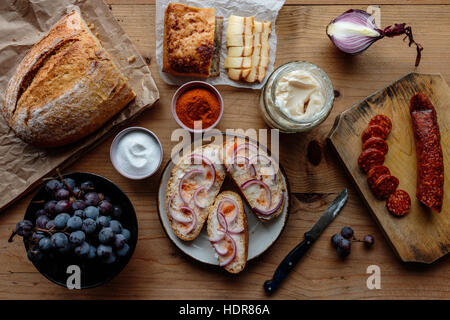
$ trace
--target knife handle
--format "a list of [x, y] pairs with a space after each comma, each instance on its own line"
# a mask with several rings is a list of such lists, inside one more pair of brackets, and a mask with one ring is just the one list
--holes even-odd
[[305, 233], [305, 239], [290, 252], [284, 259], [280, 264], [276, 270], [271, 280], [267, 280], [264, 284], [264, 289], [267, 294], [271, 294], [279, 287], [290, 271], [294, 269], [296, 265], [303, 256], [311, 246], [313, 242], [313, 238], [307, 233]]

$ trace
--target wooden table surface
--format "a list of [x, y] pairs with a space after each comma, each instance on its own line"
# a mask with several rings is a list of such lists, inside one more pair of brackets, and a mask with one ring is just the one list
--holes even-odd
[[[140, 230], [137, 248], [130, 262], [120, 275], [102, 287], [81, 291], [70, 291], [53, 284], [39, 274], [27, 259], [22, 242], [17, 240], [11, 244], [7, 240], [17, 221], [21, 219], [31, 195], [21, 200], [0, 215], [0, 299], [7, 299], [234, 299], [265, 299], [262, 283], [271, 277], [277, 265], [298, 242], [336, 195], [345, 187], [349, 189], [349, 201], [341, 213], [302, 260], [281, 288], [272, 298], [279, 299], [450, 299], [450, 260], [448, 256], [430, 265], [411, 265], [402, 263], [390, 248], [334, 155], [324, 141], [333, 124], [335, 116], [370, 94], [409, 72], [441, 73], [450, 84], [450, 3], [446, 0], [372, 0], [372, 4], [380, 4], [382, 26], [405, 22], [413, 26], [416, 40], [424, 46], [422, 62], [418, 68], [414, 69], [415, 49], [406, 46], [401, 37], [379, 41], [362, 55], [350, 57], [338, 52], [325, 35], [325, 27], [331, 19], [351, 8], [367, 9], [368, 2], [357, 0], [288, 0], [281, 10], [276, 25], [278, 40], [276, 66], [292, 60], [305, 60], [317, 64], [329, 74], [335, 88], [339, 93], [329, 118], [312, 132], [304, 134], [280, 135], [280, 160], [288, 175], [293, 196], [293, 205], [287, 225], [280, 238], [265, 254], [248, 264], [245, 271], [234, 277], [216, 268], [196, 263], [182, 254], [165, 235], [157, 216], [156, 199], [160, 172], [148, 180], [136, 182], [125, 179], [114, 170], [109, 159], [109, 148], [112, 136], [64, 171], [87, 171], [97, 173], [113, 180], [128, 194], [137, 212]], [[178, 127], [170, 112], [170, 101], [175, 89], [161, 81], [155, 59], [155, 0], [108, 0], [112, 12], [148, 62], [161, 95], [160, 102], [131, 124], [146, 127], [154, 131], [162, 141], [165, 152], [164, 164], [168, 161], [171, 148], [177, 143], [170, 141], [171, 132]], [[266, 128], [257, 108], [258, 92], [225, 86], [219, 86], [225, 102], [225, 111], [218, 129], [237, 128]], [[358, 238], [370, 233], [375, 236], [376, 245], [368, 251], [359, 243], [354, 243], [351, 255], [344, 261], [339, 258], [330, 244], [330, 237], [346, 225], [352, 226]], [[381, 268], [381, 290], [369, 290], [366, 285], [367, 276], [366, 270], [372, 264]], [[319, 164], [312, 164], [307, 157], [308, 146], [319, 145], [322, 157]]]

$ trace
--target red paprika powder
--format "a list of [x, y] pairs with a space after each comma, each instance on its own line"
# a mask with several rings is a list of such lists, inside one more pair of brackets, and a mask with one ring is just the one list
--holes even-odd
[[219, 100], [214, 93], [207, 89], [203, 88], [193, 88], [181, 94], [176, 103], [176, 113], [180, 121], [189, 128], [194, 129], [194, 121], [201, 121], [203, 129], [209, 128], [216, 122], [220, 115], [221, 108]]

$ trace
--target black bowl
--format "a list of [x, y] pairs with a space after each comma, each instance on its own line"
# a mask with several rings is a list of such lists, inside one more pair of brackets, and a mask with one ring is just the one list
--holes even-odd
[[[62, 175], [65, 178], [73, 178], [78, 184], [84, 181], [91, 180], [94, 184], [95, 190], [102, 193], [111, 199], [112, 204], [121, 206], [122, 210], [122, 216], [118, 219], [124, 227], [130, 231], [131, 237], [128, 243], [130, 250], [126, 256], [122, 257], [111, 264], [105, 264], [97, 259], [93, 260], [88, 260], [82, 259], [74, 255], [55, 255], [52, 257], [46, 257], [42, 260], [38, 262], [32, 262], [38, 271], [51, 281], [66, 288], [67, 279], [71, 274], [67, 274], [67, 268], [71, 265], [76, 265], [80, 267], [81, 273], [81, 289], [96, 287], [105, 283], [112, 279], [123, 270], [131, 258], [136, 246], [138, 235], [138, 225], [135, 211], [131, 202], [123, 191], [115, 184], [111, 181], [101, 176], [95, 174], [82, 172], [76, 172]], [[44, 204], [35, 202], [41, 200], [51, 200], [45, 191], [43, 184], [30, 203], [23, 218], [35, 222], [35, 212], [40, 209], [43, 208]], [[28, 251], [28, 243], [24, 241], [26, 250]]]

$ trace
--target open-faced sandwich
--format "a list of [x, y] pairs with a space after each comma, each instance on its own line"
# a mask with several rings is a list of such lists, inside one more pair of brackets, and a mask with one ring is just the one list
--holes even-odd
[[171, 74], [180, 76], [209, 77], [218, 76], [220, 72], [220, 51], [222, 39], [223, 18], [219, 17], [215, 17], [215, 9], [211, 8], [198, 8], [179, 4], [169, 3], [165, 11], [164, 32], [163, 65], [163, 71]]
[[229, 272], [236, 274], [243, 270], [246, 264], [248, 252], [248, 229], [246, 216], [241, 198], [238, 194], [230, 191], [226, 191], [219, 194], [216, 199], [213, 206], [210, 207], [207, 226], [209, 239], [217, 255], [219, 261], [219, 265]]
[[224, 152], [224, 164], [233, 181], [239, 188], [242, 194], [256, 216], [262, 221], [266, 221], [271, 220], [280, 215], [285, 204], [285, 195], [286, 191], [279, 168], [278, 163], [261, 148], [257, 144], [238, 137], [226, 138]]
[[172, 229], [179, 238], [186, 241], [194, 240], [199, 234], [207, 218], [209, 207], [213, 204], [216, 197], [220, 190], [226, 174], [221, 158], [222, 147], [214, 144], [209, 144], [204, 146], [197, 148], [191, 153], [181, 158], [178, 164], [172, 169], [170, 178], [167, 185], [166, 206]]

